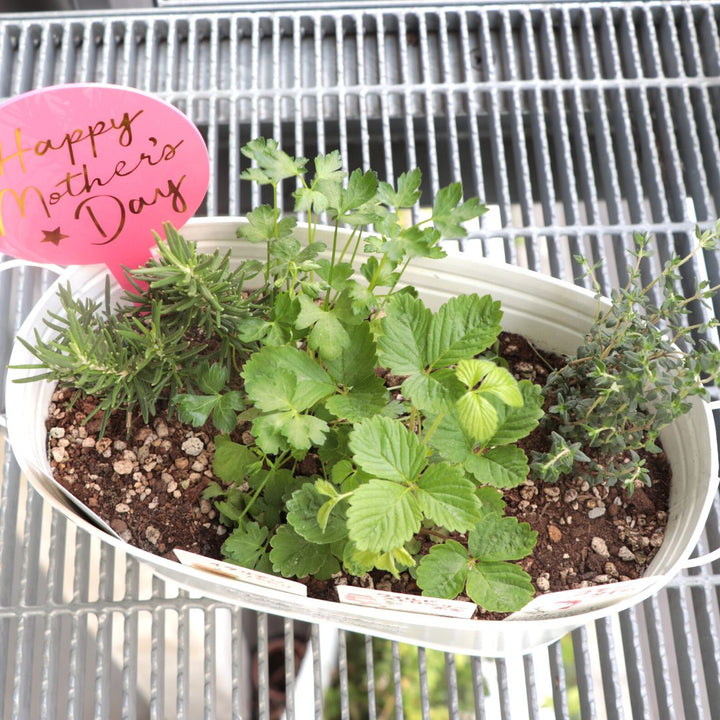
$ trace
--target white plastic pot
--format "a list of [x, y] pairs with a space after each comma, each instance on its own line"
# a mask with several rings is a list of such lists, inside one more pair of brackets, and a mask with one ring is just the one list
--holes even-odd
[[[717, 445], [710, 406], [695, 399], [691, 411], [662, 432], [661, 438], [673, 472], [669, 517], [663, 544], [642, 580], [581, 592], [547, 594], [518, 614], [501, 621], [472, 621], [351, 605], [299, 597], [271, 587], [260, 587], [175, 563], [130, 546], [102, 531], [86, 519], [52, 477], [46, 454], [46, 435], [44, 425], [53, 388], [49, 383], [17, 384], [14, 380], [34, 373], [14, 370], [8, 373], [6, 400], [8, 429], [14, 454], [33, 485], [55, 508], [90, 533], [148, 563], [159, 574], [207, 596], [241, 606], [303, 620], [333, 624], [346, 629], [447, 651], [495, 657], [525, 651], [553, 641], [587, 622], [630, 607], [664, 587], [682, 568], [715, 558], [715, 554], [688, 561], [705, 523], [718, 483]], [[489, 293], [503, 304], [503, 329], [522, 334], [539, 346], [555, 352], [573, 352], [595, 316], [598, 302], [591, 293], [573, 285], [515, 267], [463, 258], [450, 258], [440, 262], [412, 262], [403, 281], [415, 285], [426, 303], [435, 309], [455, 294]], [[182, 232], [207, 252], [217, 247], [232, 247], [237, 257], [262, 257], [265, 248], [235, 240], [235, 230], [242, 220], [234, 218], [192, 220]], [[68, 268], [57, 282], [71, 283], [77, 297], [103, 299], [106, 271], [97, 265]], [[31, 342], [36, 329], [44, 338], [53, 335], [42, 322], [49, 310], [59, 310], [55, 285], [39, 301], [18, 334]], [[16, 342], [10, 364], [24, 364], [34, 359]]]

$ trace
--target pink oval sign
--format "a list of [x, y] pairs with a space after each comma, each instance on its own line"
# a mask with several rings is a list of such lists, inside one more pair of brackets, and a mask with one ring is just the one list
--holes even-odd
[[175, 107], [136, 90], [111, 85], [77, 84], [56, 86], [23, 94], [0, 105], [0, 251], [19, 258], [62, 265], [105, 263], [121, 283], [126, 285], [120, 265], [135, 268], [147, 261], [154, 242], [152, 230], [161, 233], [164, 221], [179, 227], [195, 213], [205, 195], [209, 178], [209, 160], [206, 146], [197, 128]]

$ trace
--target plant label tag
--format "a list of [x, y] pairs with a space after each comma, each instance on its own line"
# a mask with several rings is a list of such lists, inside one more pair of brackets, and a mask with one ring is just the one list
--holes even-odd
[[647, 590], [652, 586], [660, 586], [668, 581], [661, 576], [652, 576], [637, 579], [595, 586], [586, 588], [549, 593], [538, 596], [520, 610], [507, 617], [505, 621], [520, 620], [533, 620], [572, 616], [576, 614], [589, 612], [605, 607], [609, 604], [629, 598]]
[[303, 584], [222, 561], [212, 559], [180, 549], [174, 549], [174, 552], [181, 564], [228, 578], [259, 586], [289, 593], [294, 595], [307, 597], [307, 588]]
[[397, 593], [344, 585], [338, 585], [336, 588], [340, 602], [354, 605], [434, 615], [438, 615], [461, 619], [468, 619], [472, 617], [478, 607], [473, 603], [469, 602]]
[[209, 179], [209, 156], [199, 130], [176, 108], [152, 96], [125, 87], [97, 84], [72, 84], [51, 87], [23, 94], [0, 104], [0, 252], [31, 261], [61, 265], [105, 263], [123, 286], [128, 285], [120, 266], [135, 268], [145, 263], [154, 244], [153, 231], [160, 232], [165, 221], [179, 228], [194, 214], [205, 196]]

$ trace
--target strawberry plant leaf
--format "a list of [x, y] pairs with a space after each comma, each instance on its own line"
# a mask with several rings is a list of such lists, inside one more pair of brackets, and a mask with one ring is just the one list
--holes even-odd
[[375, 377], [375, 369], [378, 363], [375, 344], [368, 323], [347, 328], [349, 341], [338, 356], [331, 358], [324, 358], [325, 368], [336, 383], [347, 388], [351, 388], [371, 377]]
[[432, 313], [421, 301], [406, 294], [392, 296], [385, 305], [386, 315], [381, 321], [381, 333], [378, 339], [378, 354], [380, 363], [385, 367], [389, 367], [394, 374], [405, 375], [422, 372], [428, 364], [426, 356], [427, 338], [432, 317]]
[[503, 514], [505, 507], [505, 502], [500, 491], [491, 487], [481, 487], [476, 489], [476, 494], [481, 502], [481, 513], [483, 517], [491, 513]]
[[525, 452], [516, 446], [502, 446], [493, 448], [480, 455], [472, 454], [467, 457], [464, 464], [466, 469], [481, 483], [499, 488], [510, 488], [522, 484], [528, 478], [529, 468]]
[[332, 396], [325, 401], [326, 408], [336, 417], [356, 423], [382, 413], [388, 404], [389, 395], [381, 378], [373, 375], [355, 386], [345, 394], [337, 394]]
[[468, 538], [468, 548], [470, 553], [476, 560], [489, 562], [521, 559], [530, 553], [536, 544], [537, 532], [531, 529], [527, 523], [518, 523], [517, 518], [498, 515], [486, 515], [470, 532]]
[[414, 406], [428, 415], [437, 415], [449, 411], [463, 392], [463, 387], [452, 374], [437, 372], [430, 375], [419, 373], [408, 376], [403, 382], [401, 389], [403, 396], [409, 399]]
[[319, 521], [318, 516], [321, 509], [326, 503], [325, 498], [318, 492], [313, 483], [305, 483], [300, 489], [295, 492], [287, 503], [287, 520], [296, 532], [310, 542], [318, 544], [329, 544], [341, 540], [347, 536], [347, 527], [343, 510], [335, 505], [329, 509], [334, 512], [328, 512], [323, 527]]
[[424, 515], [435, 523], [451, 531], [465, 532], [476, 525], [481, 518], [481, 503], [475, 492], [475, 484], [465, 478], [463, 470], [459, 466], [443, 463], [436, 463], [429, 466], [418, 482], [417, 498]]
[[497, 413], [493, 405], [485, 398], [473, 392], [468, 392], [459, 399], [456, 405], [456, 412], [459, 423], [464, 433], [472, 439], [473, 445], [486, 442], [495, 433], [498, 423]]
[[383, 570], [389, 572], [395, 577], [399, 577], [399, 572], [409, 567], [413, 567], [415, 563], [413, 558], [404, 547], [396, 548], [387, 552], [373, 552], [360, 550], [349, 540], [345, 546], [342, 559], [345, 568], [351, 575], [361, 576], [373, 569]]
[[229, 561], [244, 567], [254, 569], [261, 557], [265, 555], [265, 550], [269, 532], [267, 527], [262, 527], [254, 521], [249, 521], [235, 528], [222, 545], [223, 556]]
[[317, 575], [329, 559], [326, 546], [311, 543], [306, 540], [288, 525], [281, 525], [270, 541], [272, 547], [270, 558], [274, 571], [286, 577], [296, 577], [301, 578], [311, 575]]
[[349, 446], [356, 464], [363, 470], [372, 476], [400, 483], [410, 483], [416, 480], [426, 463], [426, 449], [416, 435], [409, 430], [399, 421], [380, 416], [376, 416], [358, 423], [350, 434]]
[[298, 488], [307, 480], [300, 476], [295, 475], [288, 469], [277, 469], [272, 471], [263, 470], [261, 473], [250, 475], [252, 489], [257, 489], [264, 478], [265, 482], [262, 494], [255, 501], [258, 513], [261, 513], [264, 524], [269, 527], [274, 527], [280, 523], [281, 519], [285, 514], [285, 506], [287, 501]]
[[421, 559], [416, 570], [416, 578], [418, 586], [423, 590], [423, 595], [449, 599], [453, 599], [460, 594], [465, 586], [469, 568], [469, 559], [465, 548], [454, 540], [449, 540], [444, 543], [432, 546], [427, 554]]
[[490, 397], [489, 401], [494, 405], [498, 416], [498, 426], [488, 444], [494, 446], [513, 443], [526, 436], [537, 426], [544, 413], [542, 408], [543, 402], [541, 386], [534, 384], [527, 380], [521, 380], [518, 385], [523, 401], [522, 407], [510, 407]]
[[470, 435], [461, 424], [458, 415], [457, 409], [453, 408], [443, 416], [434, 433], [429, 440], [429, 444], [445, 459], [451, 462], [463, 462], [473, 452], [475, 445]]
[[518, 566], [508, 562], [482, 562], [475, 565], [469, 570], [467, 580], [467, 594], [476, 603], [491, 612], [509, 612], [519, 610], [531, 600], [534, 594], [534, 589], [529, 575]]
[[427, 340], [428, 363], [434, 368], [446, 367], [457, 364], [462, 360], [471, 358], [488, 348], [496, 339], [501, 329], [500, 323], [502, 316], [499, 302], [495, 301], [488, 295], [481, 297], [477, 295], [462, 295], [452, 298], [442, 305], [433, 317]]
[[521, 407], [523, 403], [523, 396], [518, 387], [518, 383], [509, 371], [489, 361], [474, 358], [458, 361], [456, 368], [456, 375], [468, 389], [476, 393], [490, 394], [495, 396], [511, 407]]
[[358, 549], [374, 552], [388, 551], [402, 546], [418, 531], [422, 517], [422, 513], [415, 497], [410, 489], [398, 483], [386, 480], [373, 479], [358, 487], [350, 498], [347, 513], [347, 525], [350, 538]]

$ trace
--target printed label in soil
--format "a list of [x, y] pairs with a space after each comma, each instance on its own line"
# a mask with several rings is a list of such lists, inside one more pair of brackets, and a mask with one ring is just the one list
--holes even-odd
[[402, 611], [445, 616], [461, 619], [470, 619], [476, 610], [476, 605], [468, 602], [396, 593], [342, 585], [336, 587], [340, 602], [349, 604]]
[[660, 586], [668, 581], [661, 576], [652, 576], [621, 582], [601, 585], [585, 588], [544, 594], [537, 597], [520, 610], [507, 617], [506, 621], [517, 620], [536, 620], [570, 616], [575, 614], [588, 612], [605, 607], [609, 604], [629, 598], [642, 592], [655, 585]]
[[287, 592], [299, 596], [307, 596], [307, 588], [303, 584], [221, 561], [209, 558], [176, 548], [174, 552], [181, 564], [228, 578], [259, 586]]
[[147, 261], [154, 243], [153, 230], [161, 234], [164, 221], [180, 227], [195, 213], [206, 193], [209, 177], [209, 160], [206, 146], [196, 127], [175, 107], [138, 91], [117, 86], [96, 84], [76, 84], [56, 86], [23, 94], [0, 104], [0, 251], [27, 260], [63, 265], [105, 263], [122, 284], [126, 284], [120, 265], [135, 268]]

